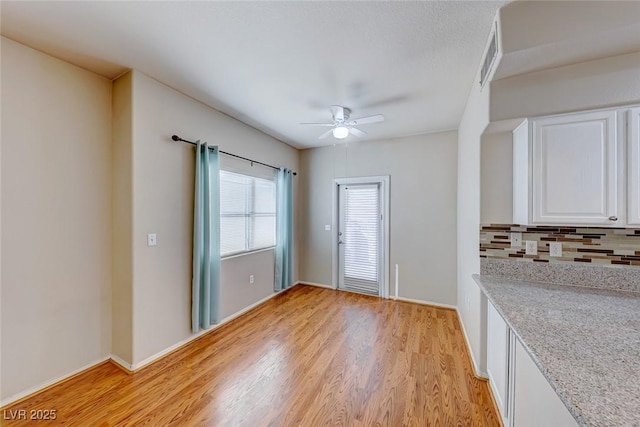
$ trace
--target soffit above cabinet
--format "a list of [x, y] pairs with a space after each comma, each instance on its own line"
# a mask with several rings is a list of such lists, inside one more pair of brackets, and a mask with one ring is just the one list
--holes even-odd
[[493, 78], [494, 81], [517, 75], [589, 61], [601, 58], [628, 54], [640, 51], [640, 2], [603, 1], [549, 2], [522, 1], [509, 4], [500, 9], [499, 16], [501, 59]]

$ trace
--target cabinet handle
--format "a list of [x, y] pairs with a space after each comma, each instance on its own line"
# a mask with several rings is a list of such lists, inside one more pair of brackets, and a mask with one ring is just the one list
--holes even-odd
[[610, 216], [608, 219], [611, 221], [618, 221], [618, 217], [616, 216]]

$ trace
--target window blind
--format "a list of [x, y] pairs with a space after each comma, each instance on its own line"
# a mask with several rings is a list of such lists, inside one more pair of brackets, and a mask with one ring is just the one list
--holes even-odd
[[346, 187], [344, 199], [345, 204], [343, 237], [344, 245], [344, 281], [345, 287], [350, 287], [357, 291], [378, 294], [378, 288], [379, 272], [378, 263], [380, 239], [380, 205], [378, 185], [355, 185]]
[[275, 246], [275, 181], [232, 172], [220, 170], [220, 227], [221, 255], [225, 256]]

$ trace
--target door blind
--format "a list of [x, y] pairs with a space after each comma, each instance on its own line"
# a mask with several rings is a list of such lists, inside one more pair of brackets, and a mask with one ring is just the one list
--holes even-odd
[[379, 294], [379, 276], [380, 210], [379, 189], [377, 184], [374, 185], [354, 185], [345, 187], [344, 205], [344, 227], [343, 231], [344, 253], [344, 286], [358, 292]]

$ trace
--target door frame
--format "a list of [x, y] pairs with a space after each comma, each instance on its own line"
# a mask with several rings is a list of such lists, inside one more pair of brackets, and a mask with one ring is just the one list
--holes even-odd
[[344, 185], [367, 184], [380, 184], [380, 197], [382, 208], [382, 232], [380, 256], [380, 261], [381, 270], [379, 287], [379, 296], [383, 298], [389, 298], [389, 211], [390, 177], [386, 175], [384, 176], [354, 177], [352, 178], [337, 178], [333, 180], [332, 189], [332, 283], [333, 289], [338, 289], [339, 277], [339, 253], [338, 249], [339, 207], [339, 186]]

